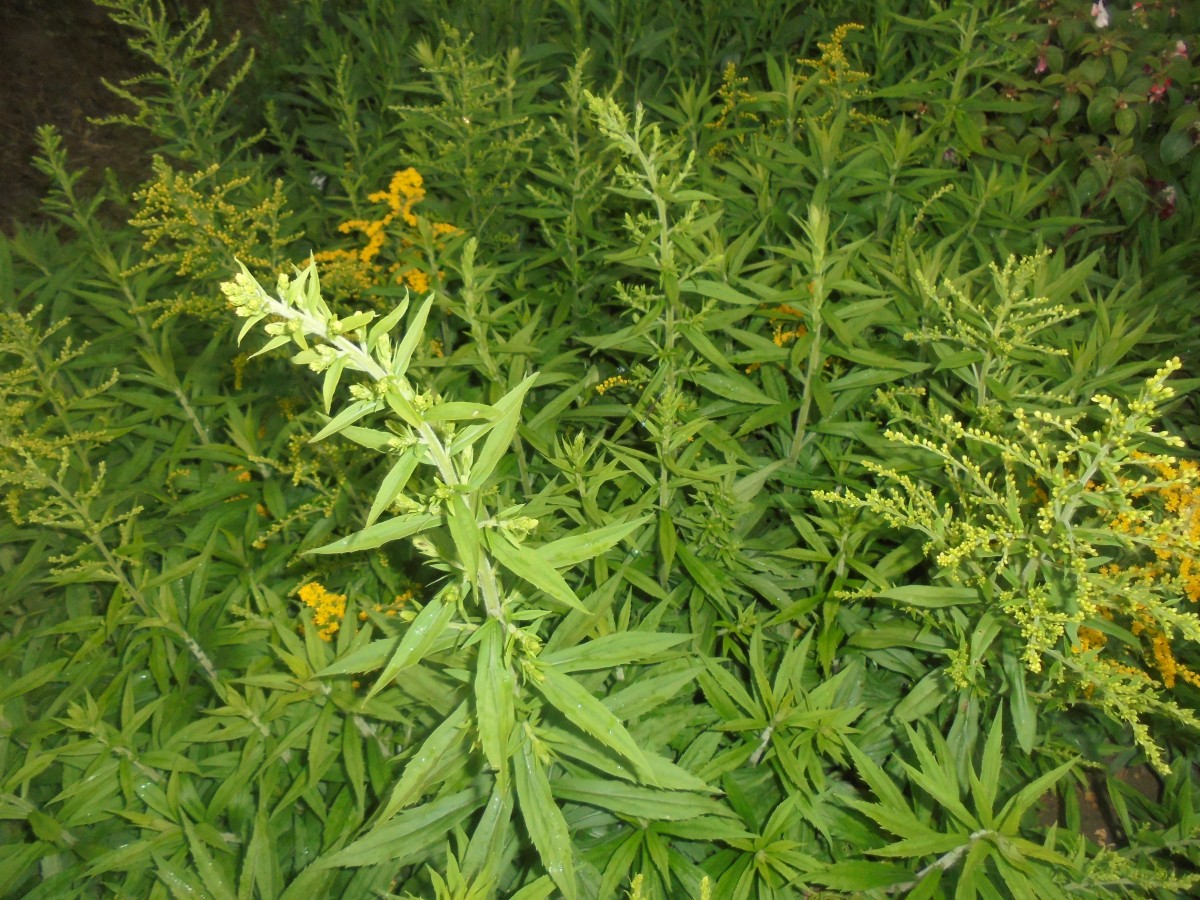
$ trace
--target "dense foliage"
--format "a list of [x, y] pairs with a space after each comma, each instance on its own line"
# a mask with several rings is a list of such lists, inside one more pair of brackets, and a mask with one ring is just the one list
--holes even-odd
[[15, 897], [663, 898], [1181, 896], [1199, 884], [1200, 464], [1196, 463], [1200, 188], [1196, 4], [825, 0], [814, 2], [319, 0], [280, 5], [252, 55], [239, 38], [212, 40], [209, 15], [182, 20], [156, 0], [98, 0], [128, 31], [148, 75], [112, 87], [130, 108], [109, 126], [147, 129], [158, 151], [137, 190], [84, 195], [58, 134], [38, 133], [55, 229], [24, 229], [0, 243], [0, 892]]

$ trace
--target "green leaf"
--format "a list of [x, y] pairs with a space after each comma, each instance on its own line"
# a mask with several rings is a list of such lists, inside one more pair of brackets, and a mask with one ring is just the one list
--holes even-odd
[[907, 870], [893, 865], [860, 861], [845, 861], [834, 863], [804, 875], [804, 880], [817, 882], [837, 891], [864, 891], [885, 888], [908, 881], [911, 877]]
[[681, 791], [667, 791], [611, 780], [566, 776], [555, 781], [555, 794], [560, 798], [609, 810], [623, 816], [649, 819], [655, 821], [676, 821], [706, 817], [717, 817], [728, 822], [731, 831], [740, 830], [740, 822], [729, 808], [715, 799]]
[[514, 545], [502, 534], [490, 530], [487, 534], [487, 543], [494, 557], [502, 566], [559, 602], [572, 609], [583, 612], [587, 611], [560, 574], [534, 551], [522, 545]]
[[1010, 687], [1009, 706], [1018, 745], [1025, 754], [1032, 753], [1037, 731], [1037, 723], [1035, 711], [1027, 692], [1025, 669], [1018, 659], [1010, 656], [1004, 660], [1004, 669]]
[[1189, 132], [1185, 130], [1171, 130], [1163, 137], [1160, 143], [1160, 157], [1165, 164], [1170, 165], [1177, 163], [1190, 153], [1195, 145]]
[[934, 669], [926, 674], [912, 689], [908, 691], [896, 706], [893, 713], [898, 722], [908, 722], [928, 715], [943, 705], [948, 694], [945, 676], [941, 669]]
[[343, 356], [337, 356], [325, 371], [322, 388], [322, 394], [323, 406], [326, 413], [330, 411], [334, 394], [347, 363], [347, 358]]
[[[388, 861], [408, 865], [426, 858], [444, 839], [445, 835], [477, 809], [483, 802], [479, 793], [473, 788], [443, 797], [422, 806], [403, 812], [384, 824], [371, 828], [368, 833], [341, 850], [318, 858], [311, 866], [318, 869], [369, 866]], [[285, 895], [304, 896], [293, 892], [294, 884]]]
[[502, 787], [507, 783], [509, 741], [515, 722], [514, 696], [516, 681], [514, 673], [504, 659], [504, 638], [499, 621], [491, 619], [480, 629], [478, 645], [479, 649], [474, 684], [480, 744], [490, 765], [497, 773], [498, 784]]
[[353, 402], [332, 419], [314, 436], [310, 438], [309, 443], [316, 443], [339, 432], [370, 413], [380, 409], [380, 404], [375, 400], [359, 400]]
[[316, 549], [308, 550], [306, 554], [321, 555], [354, 552], [376, 548], [390, 542], [419, 533], [437, 524], [440, 517], [425, 513], [413, 513], [390, 518]]
[[447, 521], [455, 549], [466, 573], [473, 585], [477, 580], [480, 562], [480, 532], [478, 523], [463, 495], [456, 493], [451, 496], [447, 505]]
[[499, 462], [510, 450], [513, 438], [520, 420], [521, 409], [525, 395], [536, 380], [538, 375], [534, 374], [527, 377], [493, 406], [495, 420], [488, 433], [486, 441], [472, 464], [469, 483], [472, 488], [478, 489], [483, 487]]
[[[507, 865], [504, 850], [504, 846], [510, 846], [518, 839], [512, 816], [513, 810], [512, 792], [507, 784], [502, 790], [497, 783], [493, 788], [486, 807], [472, 830], [465, 854], [461, 856], [461, 867], [464, 875], [484, 882], [497, 879], [499, 870]], [[546, 877], [544, 881], [553, 889], [553, 883]]]
[[973, 770], [969, 772], [972, 795], [976, 809], [981, 815], [985, 827], [991, 827], [990, 819], [994, 808], [996, 794], [1000, 783], [1003, 724], [1003, 709], [999, 708], [989, 732], [981, 762], [980, 772], [977, 777]]
[[545, 699], [576, 727], [617, 753], [631, 764], [641, 780], [646, 783], [655, 783], [649, 762], [640, 747], [613, 713], [573, 678], [550, 667], [541, 667], [532, 684]]
[[320, 678], [377, 671], [382, 667], [397, 647], [397, 638], [388, 638], [374, 641], [351, 651], [328, 666], [316, 672], [313, 677]]
[[216, 900], [235, 900], [235, 895], [223, 872], [216, 863], [204, 842], [199, 838], [193, 825], [184, 818], [183, 825], [191, 856], [197, 871], [207, 889]]
[[545, 900], [553, 895], [555, 888], [555, 882], [548, 875], [528, 884], [510, 896], [509, 900]]
[[407, 294], [388, 314], [373, 325], [368, 331], [366, 345], [368, 352], [373, 352], [381, 337], [390, 332], [398, 323], [407, 311], [409, 304], [409, 298]]
[[965, 350], [948, 354], [940, 359], [934, 368], [934, 372], [962, 368], [981, 361], [984, 357], [982, 352], [975, 350]]
[[573, 900], [577, 895], [576, 880], [574, 871], [572, 842], [564, 816], [554, 799], [545, 771], [528, 737], [521, 741], [515, 768], [517, 794], [522, 819], [547, 872], [568, 900]]
[[67, 658], [60, 658], [39, 666], [22, 676], [8, 681], [0, 690], [0, 702], [5, 702], [13, 698], [32, 691], [55, 679], [67, 662]]
[[[886, 773], [870, 757], [851, 742], [847, 741], [843, 744], [853, 759], [855, 772], [864, 780], [873, 793], [884, 806], [908, 813], [908, 804], [900, 790]], [[927, 830], [928, 826], [922, 826]]]
[[394, 377], [400, 377], [404, 375], [417, 345], [423, 336], [426, 321], [435, 296], [431, 293], [418, 309], [403, 338], [395, 350], [391, 361], [390, 372]]
[[376, 820], [377, 825], [389, 820], [399, 811], [417, 801], [426, 789], [428, 779], [451, 747], [461, 744], [463, 739], [462, 730], [467, 721], [467, 705], [464, 701], [425, 739], [421, 747], [407, 762], [400, 778], [393, 788], [386, 805]]
[[680, 544], [677, 548], [677, 554], [687, 572], [699, 587], [715, 601], [722, 608], [728, 608], [730, 604], [726, 596], [721, 576], [706, 561], [702, 560], [689, 550], [686, 544]]
[[629, 522], [612, 524], [607, 526], [562, 538], [536, 548], [534, 552], [543, 563], [554, 569], [561, 569], [595, 557], [611, 548], [634, 531], [649, 521], [649, 517], [643, 517]]
[[947, 834], [930, 834], [898, 841], [881, 848], [865, 851], [872, 855], [893, 858], [919, 858], [930, 855], [946, 853], [970, 844], [970, 835], [965, 832]]
[[692, 381], [720, 397], [734, 402], [761, 405], [770, 405], [779, 402], [761, 391], [751, 380], [740, 374], [732, 371], [723, 373], [701, 372], [690, 375]]
[[564, 673], [579, 671], [606, 669], [655, 658], [666, 651], [692, 638], [691, 634], [665, 634], [631, 631], [611, 634], [555, 652], [543, 652], [539, 657], [539, 661]]
[[1137, 126], [1137, 112], [1132, 108], [1117, 109], [1114, 118], [1115, 124], [1118, 132], [1123, 135], [1130, 133]]
[[679, 282], [680, 291], [696, 293], [708, 297], [743, 306], [759, 306], [758, 300], [740, 292], [728, 284], [711, 281], [694, 281], [689, 279]]
[[664, 508], [659, 510], [658, 519], [658, 541], [661, 571], [666, 572], [672, 571], [678, 544], [678, 537], [674, 522], [668, 510]]
[[731, 373], [735, 372], [726, 355], [717, 348], [700, 329], [684, 324], [677, 326], [679, 331], [690, 344], [709, 362], [722, 371]]
[[979, 593], [975, 588], [945, 586], [941, 587], [926, 585], [906, 585], [889, 589], [874, 595], [883, 599], [893, 600], [908, 606], [927, 608], [942, 608], [979, 602]]
[[[278, 335], [273, 337], [263, 346], [247, 358], [251, 359], [267, 353], [279, 347], [289, 343], [292, 339], [290, 335]], [[262, 317], [256, 317], [246, 324], [249, 326], [254, 324]], [[248, 329], [243, 327], [243, 336]]]
[[456, 607], [454, 603], [445, 603], [439, 593], [422, 609], [406, 630], [394, 654], [389, 660], [378, 678], [367, 694], [369, 700], [390, 684], [397, 674], [407, 667], [415, 664], [425, 657], [437, 640], [443, 633], [455, 615]]
[[834, 343], [825, 348], [828, 355], [838, 357], [862, 366], [867, 366], [887, 370], [897, 370], [908, 374], [912, 374], [923, 371], [928, 368], [927, 364], [892, 356], [855, 346], [844, 346]]
[[1006, 835], [1016, 835], [1022, 818], [1029, 809], [1055, 784], [1076, 765], [1076, 759], [1071, 759], [1025, 786], [1018, 794], [1008, 800], [998, 816], [997, 830]]
[[255, 815], [252, 834], [244, 855], [242, 870], [238, 886], [238, 900], [254, 900], [256, 885], [258, 889], [258, 896], [278, 896], [282, 891], [282, 879], [278, 870], [278, 864], [273, 843], [271, 839], [270, 818], [268, 810], [264, 806], [260, 806]]
[[424, 412], [424, 418], [428, 421], [457, 421], [464, 420], [491, 421], [496, 414], [494, 407], [485, 404], [469, 402], [442, 402], [436, 404]]
[[396, 498], [404, 487], [418, 463], [418, 447], [415, 445], [404, 450], [383, 480], [375, 497], [365, 522], [368, 527], [374, 524], [378, 517]]
[[[971, 829], [977, 829], [981, 826], [978, 818], [967, 809], [959, 797], [959, 789], [952, 773], [939, 766], [929, 766], [915, 767], [901, 760], [901, 765], [908, 774], [911, 781], [927, 793], [948, 812], [955, 816], [962, 824]], [[920, 741], [915, 739], [915, 733], [909, 728], [910, 739], [916, 744]]]

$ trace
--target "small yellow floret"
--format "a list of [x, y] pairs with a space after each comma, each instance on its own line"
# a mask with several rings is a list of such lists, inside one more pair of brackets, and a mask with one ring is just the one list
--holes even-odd
[[346, 595], [332, 593], [318, 582], [312, 582], [300, 588], [298, 595], [301, 601], [314, 610], [313, 621], [322, 640], [330, 642], [339, 629], [346, 607]]

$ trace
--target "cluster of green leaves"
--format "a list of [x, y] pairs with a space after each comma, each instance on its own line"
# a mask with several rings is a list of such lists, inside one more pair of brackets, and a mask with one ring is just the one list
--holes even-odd
[[[58, 233], [23, 232], [0, 244], [0, 481], [7, 503], [0, 524], [0, 672], [0, 892], [33, 897], [137, 896], [654, 897], [1180, 895], [1198, 880], [1192, 686], [1164, 687], [1124, 613], [1150, 608], [1182, 665], [1197, 666], [1195, 617], [1172, 587], [1121, 586], [1132, 600], [1111, 622], [1096, 611], [1102, 565], [1155, 549], [1111, 529], [1103, 515], [1142, 507], [1125, 478], [1167, 447], [1162, 417], [1190, 439], [1185, 378], [1166, 391], [1159, 344], [1188, 359], [1199, 335], [1178, 300], [1196, 292], [1187, 269], [1162, 263], [1196, 250], [1195, 238], [1153, 215], [1130, 216], [1119, 254], [1081, 177], [1098, 159], [1080, 120], [1066, 115], [1078, 146], [1045, 170], [1021, 140], [1058, 112], [1000, 93], [1029, 81], [1045, 25], [1028, 5], [824, 3], [324, 2], [289, 3], [252, 69], [236, 41], [207, 42], [208, 18], [176, 23], [157, 0], [104, 0], [155, 70], [119, 89], [162, 154], [137, 194], [83, 197], [55, 134], [41, 135]], [[336, 224], [369, 215], [369, 195], [410, 164], [426, 178], [418, 225], [431, 265], [428, 297], [377, 286], [360, 309], [323, 290], [308, 252], [350, 246]], [[1100, 684], [1100, 654], [1072, 655], [1082, 627], [1105, 631], [1128, 673]], [[1097, 771], [1150, 760], [1164, 773], [1160, 799]], [[296, 596], [313, 581], [346, 600], [332, 633]], [[1139, 150], [1191, 125], [1183, 106], [1146, 125]], [[1185, 150], [1176, 158], [1180, 217], [1195, 205]], [[1110, 812], [1106, 842], [1085, 825], [1098, 793]], [[240, 315], [211, 320], [218, 283], [237, 271], [222, 295]], [[102, 203], [128, 210], [128, 229], [100, 225]], [[462, 228], [433, 254], [430, 220]], [[1173, 553], [1197, 540], [1161, 527]]]

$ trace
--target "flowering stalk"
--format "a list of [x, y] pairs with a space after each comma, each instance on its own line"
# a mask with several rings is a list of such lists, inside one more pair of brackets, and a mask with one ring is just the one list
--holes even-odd
[[[276, 298], [267, 293], [243, 265], [233, 280], [221, 288], [238, 315], [248, 319], [239, 336], [239, 343], [256, 323], [271, 317], [264, 330], [272, 337], [258, 354], [291, 343], [300, 349], [291, 360], [325, 375], [323, 394], [327, 413], [343, 371], [363, 372], [369, 383], [351, 386], [354, 401], [313, 438], [314, 442], [344, 431], [364, 416], [388, 407], [407, 427], [407, 435], [398, 437], [374, 431], [361, 440], [376, 448], [400, 451], [400, 457], [375, 502], [365, 530], [314, 552], [344, 552], [378, 546], [386, 541], [419, 533], [436, 524], [433, 506], [445, 512], [469, 584], [479, 591], [488, 616], [504, 621], [502, 602], [495, 567], [485, 554], [481, 554], [477, 518], [489, 518], [481, 508], [479, 489], [509, 442], [490, 437], [480, 459], [474, 461], [470, 445], [501, 421], [495, 413], [503, 404], [514, 429], [521, 398], [532, 382], [532, 375], [492, 409], [462, 403], [450, 413], [430, 392], [419, 393], [405, 375], [433, 301], [431, 294], [418, 310], [406, 336], [394, 348], [389, 333], [408, 309], [407, 300], [367, 330], [377, 313], [362, 310], [338, 318], [322, 300], [314, 267], [310, 264], [295, 278], [279, 276]], [[438, 488], [433, 502], [423, 511], [409, 500], [410, 513], [371, 526], [381, 511], [397, 502], [406, 479], [420, 462], [432, 463], [437, 473]], [[443, 423], [456, 417], [486, 420], [460, 435]], [[438, 428], [425, 413], [439, 406]], [[456, 436], [453, 450], [447, 439]]]

